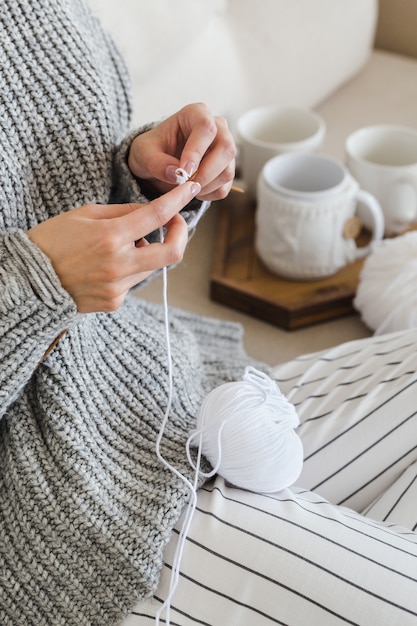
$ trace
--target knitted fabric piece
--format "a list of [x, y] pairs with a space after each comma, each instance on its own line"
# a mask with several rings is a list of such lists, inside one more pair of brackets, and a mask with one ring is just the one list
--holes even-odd
[[[25, 236], [26, 229], [54, 215], [91, 202], [146, 201], [126, 165], [130, 118], [129, 79], [116, 49], [82, 0], [2, 0], [0, 7], [0, 521], [0, 625], [5, 626], [103, 626], [117, 624], [138, 600], [151, 595], [157, 586], [163, 549], [188, 497], [184, 484], [158, 461], [155, 451], [156, 439], [168, 400], [168, 374], [163, 311], [131, 296], [120, 310], [111, 314], [79, 315], [71, 297], [62, 287], [48, 258]], [[174, 394], [171, 414], [162, 443], [162, 454], [189, 478], [193, 474], [185, 460], [185, 442], [203, 398], [214, 386], [240, 377], [247, 362], [241, 346], [241, 327], [193, 316], [181, 311], [171, 311], [170, 324]], [[70, 330], [39, 367], [39, 361], [52, 340], [66, 327]]]

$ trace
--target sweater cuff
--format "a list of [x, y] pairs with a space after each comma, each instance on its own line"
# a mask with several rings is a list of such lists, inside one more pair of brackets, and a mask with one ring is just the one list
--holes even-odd
[[48, 256], [43, 253], [37, 245], [33, 243], [22, 230], [13, 230], [5, 234], [3, 239], [5, 256], [4, 265], [9, 268], [15, 280], [14, 285], [15, 296], [18, 301], [22, 297], [29, 300], [34, 297], [46, 307], [60, 316], [72, 317], [77, 314], [76, 304], [68, 292], [63, 288]]
[[120, 203], [131, 202], [144, 203], [148, 202], [150, 198], [146, 197], [141, 188], [139, 181], [131, 171], [128, 165], [128, 160], [130, 148], [133, 141], [137, 136], [146, 132], [155, 126], [155, 122], [141, 127], [129, 133], [119, 146], [114, 156], [113, 179], [111, 199], [111, 203]]

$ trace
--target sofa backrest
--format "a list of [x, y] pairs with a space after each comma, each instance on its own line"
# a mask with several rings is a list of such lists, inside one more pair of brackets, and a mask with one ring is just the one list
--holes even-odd
[[238, 115], [252, 106], [275, 103], [313, 107], [357, 72], [365, 63], [373, 46], [377, 16], [378, 0], [245, 0], [111, 0], [89, 0], [92, 7], [112, 33], [124, 53], [133, 76], [135, 87], [135, 124], [157, 119], [175, 111], [188, 102], [206, 101], [215, 113], [225, 115], [233, 128]]

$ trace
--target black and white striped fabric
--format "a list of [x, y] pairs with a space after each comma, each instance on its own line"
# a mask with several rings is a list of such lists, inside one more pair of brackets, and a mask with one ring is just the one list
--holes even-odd
[[[305, 452], [304, 470], [296, 486], [271, 496], [246, 492], [229, 486], [219, 477], [199, 491], [198, 504], [183, 555], [179, 585], [172, 603], [171, 626], [207, 625], [214, 626], [260, 626], [274, 624], [297, 626], [334, 626], [339, 624], [407, 626], [417, 622], [417, 329], [347, 343], [329, 350], [299, 358], [275, 368], [274, 375], [281, 389], [296, 406], [301, 422], [299, 429]], [[123, 626], [151, 626], [155, 621], [155, 613], [166, 598], [178, 531], [167, 547], [160, 585], [154, 598], [137, 606]]]

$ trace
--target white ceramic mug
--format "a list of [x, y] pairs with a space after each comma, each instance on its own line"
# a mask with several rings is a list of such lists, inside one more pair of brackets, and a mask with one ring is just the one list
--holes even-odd
[[361, 229], [355, 213], [359, 199], [368, 210], [372, 227], [372, 241], [382, 239], [384, 230], [383, 212], [378, 202], [372, 195], [360, 189], [344, 164], [330, 157], [316, 154], [286, 153], [273, 158], [265, 164], [258, 181], [258, 202], [256, 210], [256, 228], [255, 243], [258, 254], [265, 265], [272, 272], [289, 279], [302, 280], [319, 279], [333, 274], [347, 264], [368, 254], [372, 245], [358, 247], [355, 240]]
[[[362, 128], [356, 131], [349, 136], [346, 142], [346, 162], [349, 169], [362, 188], [370, 192], [378, 199], [384, 213], [386, 234], [397, 234], [406, 230], [413, 222], [417, 221], [417, 130], [410, 128], [392, 125], [379, 125]], [[364, 224], [369, 227], [366, 216], [363, 217]]]
[[322, 145], [325, 134], [325, 122], [319, 115], [307, 109], [292, 107], [265, 106], [249, 110], [238, 119], [237, 124], [238, 143], [240, 148], [239, 154], [241, 174], [248, 194], [252, 199], [256, 197], [257, 181], [260, 172], [264, 164], [272, 157], [279, 154], [292, 151], [310, 152], [316, 150]]

